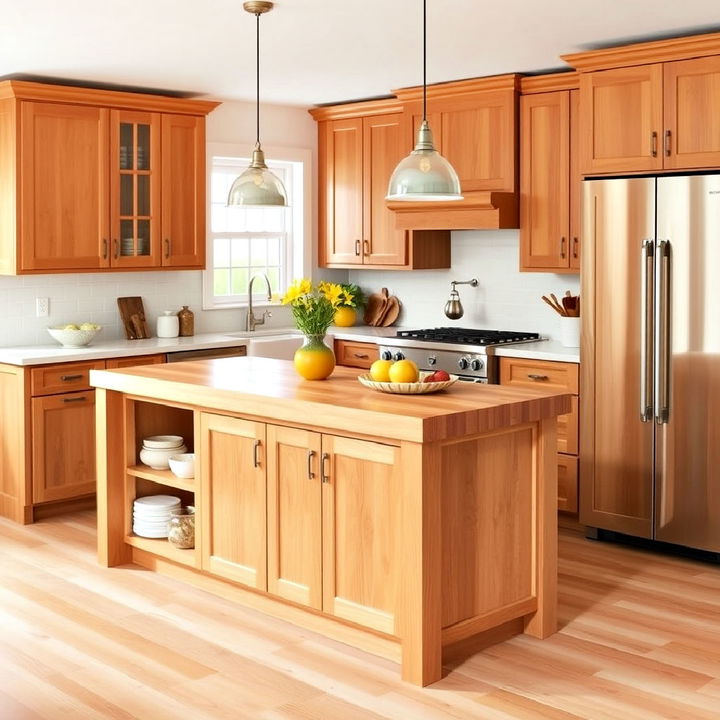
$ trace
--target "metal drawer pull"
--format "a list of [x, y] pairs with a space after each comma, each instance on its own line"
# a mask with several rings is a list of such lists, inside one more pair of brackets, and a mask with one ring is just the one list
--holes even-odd
[[79, 379], [83, 378], [83, 374], [77, 374], [73, 375], [64, 375], [60, 376], [61, 381], [70, 381]]
[[360, 256], [360, 239], [356, 239], [355, 242], [355, 254], [356, 256]]
[[578, 254], [579, 242], [577, 237], [573, 237], [573, 258], [577, 259], [578, 258]]
[[164, 243], [165, 241], [165, 257], [166, 259], [170, 257], [170, 240], [169, 238], [165, 238]]
[[312, 479], [316, 476], [312, 469], [312, 460], [315, 455], [315, 451], [309, 449], [307, 456], [307, 467], [308, 479]]
[[102, 254], [102, 258], [107, 260], [108, 256], [108, 242], [107, 238], [103, 238], [102, 241], [103, 249]]
[[321, 478], [323, 483], [330, 483], [329, 471], [325, 469], [327, 468], [326, 463], [330, 459], [330, 455], [327, 453], [323, 453], [322, 456], [321, 474]]
[[63, 398], [63, 402], [65, 403], [78, 402], [82, 402], [88, 400], [87, 396], [79, 396], [81, 397], [67, 398]]
[[370, 245], [369, 240], [365, 239], [363, 241], [363, 253], [366, 255], [370, 255]]
[[356, 358], [363, 359], [367, 359], [370, 357], [366, 354], [362, 353], [354, 353], [354, 357]]
[[658, 135], [656, 131], [653, 131], [651, 135], [651, 157], [657, 157], [657, 147]]
[[253, 466], [257, 469], [260, 465], [258, 454], [258, 450], [261, 444], [261, 440], [255, 440], [253, 447]]
[[666, 129], [664, 139], [664, 148], [665, 154], [668, 158], [671, 154], [671, 131]]
[[560, 242], [560, 257], [564, 259], [566, 256], [565, 243], [566, 245], [566, 239], [565, 237], [561, 237]]
[[114, 255], [115, 260], [119, 259], [119, 244], [117, 239], [113, 239]]
[[532, 373], [527, 375], [528, 378], [533, 380], [536, 381], [541, 381], [548, 380], [550, 376]]

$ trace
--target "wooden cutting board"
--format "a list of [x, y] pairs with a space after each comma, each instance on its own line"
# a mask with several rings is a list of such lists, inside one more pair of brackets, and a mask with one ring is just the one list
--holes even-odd
[[123, 325], [127, 339], [142, 339], [151, 337], [149, 331], [145, 316], [144, 306], [141, 297], [119, 297], [117, 301]]
[[397, 319], [399, 315], [401, 307], [400, 302], [396, 296], [390, 296], [387, 301], [385, 308], [379, 319], [378, 326], [387, 327], [393, 324]]
[[379, 325], [380, 319], [385, 311], [388, 300], [388, 293], [387, 288], [382, 288], [381, 292], [371, 294], [368, 298], [364, 315], [364, 320], [367, 325], [374, 326]]

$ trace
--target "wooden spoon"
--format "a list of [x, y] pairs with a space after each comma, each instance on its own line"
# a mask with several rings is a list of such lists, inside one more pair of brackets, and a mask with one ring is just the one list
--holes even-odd
[[547, 297], [543, 295], [542, 300], [548, 304], [551, 308], [561, 315], [565, 315], [564, 309], [556, 302], [554, 302]]

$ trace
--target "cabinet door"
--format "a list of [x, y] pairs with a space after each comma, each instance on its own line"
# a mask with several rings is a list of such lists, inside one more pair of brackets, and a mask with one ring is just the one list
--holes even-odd
[[67, 499], [93, 493], [96, 489], [95, 448], [95, 391], [85, 391], [53, 396], [37, 397], [32, 399], [32, 433], [33, 439], [32, 462], [33, 503], [39, 503]]
[[583, 177], [580, 167], [580, 151], [579, 90], [573, 90], [569, 92], [570, 102], [570, 143], [569, 212], [570, 234], [569, 265], [572, 270], [580, 271], [581, 246]]
[[183, 115], [162, 114], [162, 265], [169, 267], [188, 267], [203, 268], [205, 263], [205, 118]]
[[387, 192], [389, 179], [395, 167], [407, 153], [403, 137], [402, 113], [394, 113], [363, 118], [363, 169], [364, 181], [363, 204], [363, 260], [365, 264], [397, 265], [401, 266], [408, 263], [407, 232], [395, 228], [395, 214], [386, 207], [385, 198]]
[[578, 476], [577, 472], [578, 462], [578, 458], [574, 456], [566, 455], [558, 453], [557, 458], [558, 486], [558, 510], [569, 512], [577, 512], [578, 508]]
[[320, 464], [321, 436], [317, 433], [291, 428], [268, 425], [267, 430], [268, 513], [268, 592], [319, 610], [322, 606], [321, 562], [322, 558], [321, 533], [322, 526]]
[[325, 219], [324, 232], [321, 238], [324, 254], [321, 264], [362, 264], [363, 214], [362, 117], [344, 120], [328, 121], [325, 125], [324, 141], [321, 148], [321, 165], [322, 171], [320, 191], [324, 195], [323, 204]]
[[396, 582], [398, 575], [398, 540], [396, 534], [400, 525], [401, 499], [399, 495], [398, 466], [399, 449], [387, 445], [332, 436], [323, 435], [322, 443], [323, 587], [323, 610], [341, 618], [390, 634], [395, 633]]
[[100, 108], [56, 103], [21, 102], [20, 159], [20, 270], [75, 270], [99, 268], [108, 265], [108, 135], [109, 129], [108, 110]]
[[580, 74], [580, 124], [585, 130], [581, 138], [581, 166], [586, 174], [615, 172], [651, 171], [663, 168], [663, 159], [661, 150], [663, 114], [662, 104], [663, 80], [662, 63], [635, 67], [621, 68]]
[[568, 90], [528, 95], [521, 98], [521, 270], [568, 268], [571, 242], [569, 230], [570, 174], [570, 100]]
[[137, 268], [160, 266], [160, 208], [161, 190], [160, 159], [160, 113], [113, 110], [111, 114], [110, 189], [111, 265], [115, 267]]
[[200, 442], [202, 503], [201, 508], [202, 566], [207, 571], [261, 590], [267, 589], [266, 526], [266, 472], [264, 454], [265, 425], [225, 416], [202, 413], [200, 423]]
[[720, 57], [712, 57], [665, 63], [664, 68], [665, 133], [663, 139], [664, 167], [670, 169], [720, 167]]
[[128, 357], [107, 359], [106, 364], [106, 369], [113, 369], [131, 367], [143, 365], [156, 364], [161, 364], [166, 362], [166, 358], [164, 354], [156, 354], [152, 355], [134, 356]]

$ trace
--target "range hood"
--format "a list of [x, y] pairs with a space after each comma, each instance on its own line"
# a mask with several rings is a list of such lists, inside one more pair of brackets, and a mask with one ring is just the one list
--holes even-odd
[[395, 224], [398, 229], [409, 230], [461, 230], [484, 229], [515, 229], [519, 228], [518, 199], [516, 193], [496, 191], [465, 191], [463, 201], [428, 202], [386, 201], [386, 205], [395, 215]]

